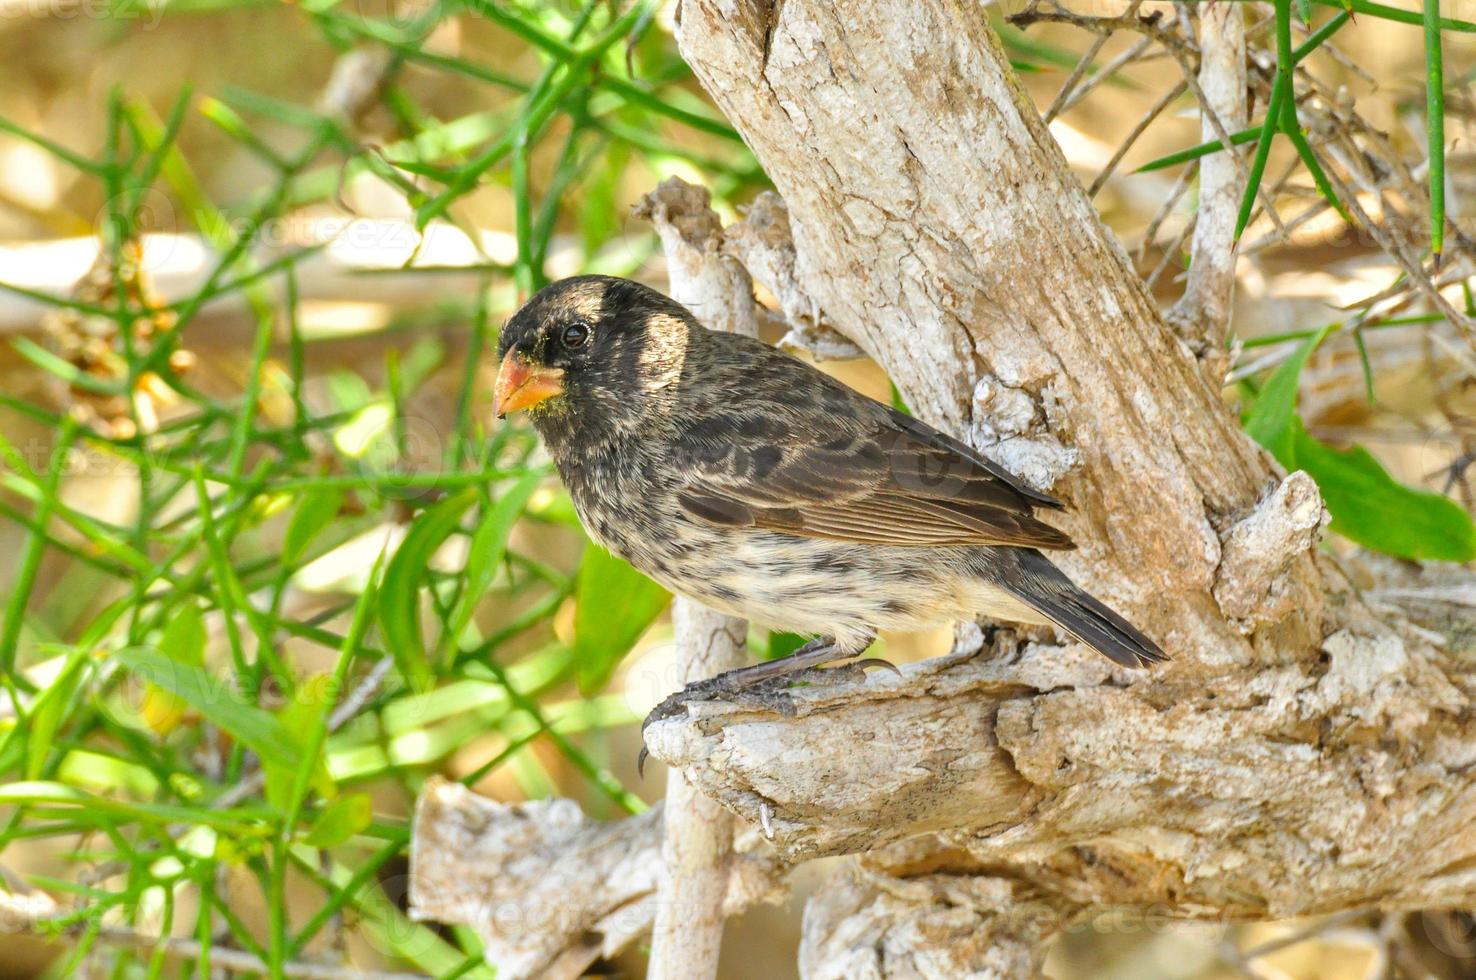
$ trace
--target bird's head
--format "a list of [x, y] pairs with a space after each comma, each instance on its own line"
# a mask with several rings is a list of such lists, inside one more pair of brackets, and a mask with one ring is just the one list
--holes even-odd
[[652, 289], [629, 280], [602, 276], [579, 276], [555, 282], [534, 295], [504, 326], [499, 341], [500, 366], [495, 391], [495, 412], [499, 417], [521, 410], [527, 410], [539, 431], [552, 442], [577, 432], [587, 441], [635, 429], [671, 408], [686, 356], [693, 319], [684, 307]]

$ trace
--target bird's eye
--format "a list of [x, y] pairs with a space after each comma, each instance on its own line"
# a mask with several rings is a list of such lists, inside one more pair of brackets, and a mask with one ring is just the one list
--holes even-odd
[[589, 328], [581, 323], [574, 323], [565, 328], [561, 336], [561, 341], [564, 347], [572, 349], [581, 347], [587, 342], [589, 335]]

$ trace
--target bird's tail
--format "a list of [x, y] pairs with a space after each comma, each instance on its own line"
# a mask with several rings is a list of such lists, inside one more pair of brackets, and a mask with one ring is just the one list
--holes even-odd
[[998, 584], [1056, 626], [1115, 662], [1126, 667], [1143, 667], [1170, 659], [1157, 644], [1103, 603], [1079, 587], [1039, 552], [1027, 549], [1002, 548], [995, 551], [1001, 557], [1008, 556], [1002, 564], [1005, 570], [996, 580]]

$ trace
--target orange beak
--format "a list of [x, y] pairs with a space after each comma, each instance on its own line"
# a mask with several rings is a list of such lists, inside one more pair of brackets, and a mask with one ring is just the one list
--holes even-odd
[[562, 394], [564, 390], [562, 369], [530, 365], [519, 356], [516, 350], [510, 350], [501, 363], [495, 387], [494, 412], [499, 419], [509, 413], [529, 408], [557, 395]]

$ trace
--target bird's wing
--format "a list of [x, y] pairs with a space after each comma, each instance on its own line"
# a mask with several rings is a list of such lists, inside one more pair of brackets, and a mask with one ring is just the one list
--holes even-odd
[[815, 405], [773, 408], [743, 404], [697, 421], [681, 441], [680, 461], [686, 484], [678, 493], [679, 503], [693, 518], [721, 526], [762, 528], [803, 536], [876, 544], [924, 546], [963, 545], [1008, 545], [1060, 549], [1075, 547], [1065, 533], [1035, 518], [1033, 507], [1061, 508], [1060, 502], [1025, 485], [996, 464], [926, 424], [845, 389], [843, 397], [832, 387]]

